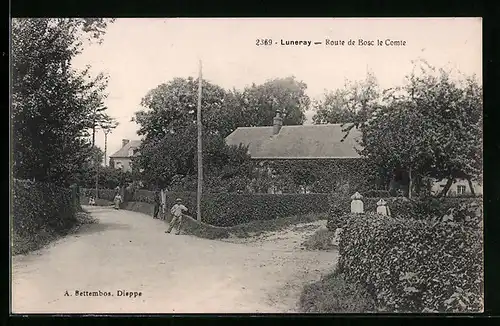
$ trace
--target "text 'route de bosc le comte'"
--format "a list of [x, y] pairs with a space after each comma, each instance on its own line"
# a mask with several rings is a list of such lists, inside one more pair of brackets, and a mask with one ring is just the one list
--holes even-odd
[[340, 46], [396, 46], [406, 46], [406, 40], [394, 40], [390, 39], [376, 40], [366, 40], [361, 38], [356, 40], [352, 39], [347, 41], [343, 40], [336, 40], [326, 39], [323, 41], [299, 40], [290, 40], [280, 39], [280, 45], [285, 46], [305, 46], [309, 47], [314, 44], [315, 45]]

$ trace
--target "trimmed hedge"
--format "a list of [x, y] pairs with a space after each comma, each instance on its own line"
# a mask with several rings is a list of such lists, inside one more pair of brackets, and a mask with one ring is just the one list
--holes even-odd
[[64, 234], [77, 224], [76, 213], [80, 208], [70, 189], [62, 188], [49, 183], [42, 183], [25, 180], [14, 180], [12, 187], [12, 208], [11, 212], [12, 218], [13, 252], [15, 254], [37, 249], [49, 242], [54, 236]]
[[397, 219], [371, 213], [358, 216], [353, 214], [347, 217], [340, 243], [339, 270], [352, 282], [356, 282], [366, 287], [383, 311], [400, 312], [480, 312], [483, 308], [483, 244], [481, 227], [468, 227], [464, 223], [448, 222], [434, 223], [430, 221], [413, 219]]
[[[473, 203], [482, 203], [482, 197], [456, 197], [432, 198], [434, 197], [410, 199], [402, 197], [383, 198], [388, 204], [392, 217], [416, 219], [433, 219], [437, 217], [441, 217], [447, 213], [450, 209]], [[332, 231], [342, 226], [345, 222], [342, 218], [350, 212], [351, 201], [350, 197], [341, 197], [334, 194], [329, 196], [329, 201], [330, 205], [329, 216], [327, 227]], [[376, 212], [377, 203], [380, 199], [379, 197], [373, 198], [364, 197], [363, 200], [365, 213]]]
[[77, 208], [72, 199], [71, 190], [63, 188], [47, 183], [35, 183], [31, 181], [23, 180], [14, 180], [12, 192], [13, 192], [13, 205], [12, 209], [13, 219], [13, 231], [20, 235], [26, 235], [37, 231], [43, 228], [59, 231], [63, 231], [73, 226], [76, 221], [75, 215]]
[[[328, 194], [249, 194], [227, 193], [208, 193], [203, 195], [202, 202], [202, 212], [203, 222], [211, 225], [225, 227], [256, 221], [265, 220], [270, 220], [282, 217], [286, 217], [311, 213], [327, 213], [329, 208], [328, 199]], [[189, 210], [187, 214], [192, 216], [196, 216], [197, 196], [196, 192], [167, 192], [167, 210], [175, 204], [176, 198], [181, 198], [184, 204]], [[154, 192], [145, 190], [138, 190], [132, 193], [126, 193], [125, 201], [150, 203], [154, 203]], [[86, 195], [95, 193], [95, 190], [86, 189], [82, 192]]]
[[203, 199], [202, 215], [206, 223], [219, 226], [230, 226], [247, 223], [252, 221], [269, 220], [297, 215], [302, 215], [310, 213], [322, 213], [327, 212], [329, 207], [327, 194], [246, 194], [221, 193], [217, 194], [209, 194]]

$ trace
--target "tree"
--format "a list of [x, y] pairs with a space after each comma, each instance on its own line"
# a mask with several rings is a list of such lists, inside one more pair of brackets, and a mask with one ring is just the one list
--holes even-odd
[[13, 173], [16, 178], [48, 181], [66, 185], [74, 181], [76, 175], [81, 168], [89, 152], [90, 144], [88, 138], [92, 120], [93, 106], [105, 97], [104, 91], [107, 84], [106, 77], [102, 74], [92, 79], [89, 74], [89, 67], [83, 71], [75, 71], [71, 66], [71, 60], [82, 51], [84, 43], [88, 41], [100, 41], [106, 27], [112, 20], [103, 19], [61, 18], [53, 19], [41, 18], [39, 19], [12, 19], [12, 111], [13, 142]]
[[366, 111], [366, 115], [359, 117], [354, 126], [360, 127], [363, 133], [361, 154], [387, 170], [404, 169], [409, 173], [409, 191], [411, 196], [412, 185], [415, 180], [417, 185], [421, 183], [422, 178], [429, 177], [448, 180], [447, 184], [439, 196], [445, 195], [455, 178], [477, 179], [481, 177], [482, 161], [482, 88], [473, 76], [460, 80], [452, 80], [450, 71], [437, 70], [421, 60], [418, 64], [421, 69], [421, 74], [412, 73], [408, 76], [406, 85], [385, 92], [385, 104], [373, 106]]
[[314, 103], [314, 109], [316, 113], [313, 117], [314, 124], [334, 123], [343, 123], [355, 122], [357, 114], [363, 115], [366, 110], [374, 105], [380, 97], [380, 93], [377, 80], [373, 74], [369, 72], [364, 80], [357, 82], [346, 81], [343, 89], [338, 89], [332, 92], [326, 92], [323, 99]]
[[[146, 143], [151, 139], [162, 139], [166, 136], [178, 133], [182, 133], [185, 128], [195, 124], [197, 118], [196, 114], [198, 93], [198, 81], [190, 77], [186, 79], [182, 78], [176, 78], [166, 83], [160, 85], [148, 92], [141, 102], [141, 105], [147, 109], [135, 112], [135, 116], [132, 120], [139, 124], [139, 129], [138, 134], [146, 136]], [[202, 106], [203, 110], [202, 120], [205, 131], [212, 133], [223, 133], [224, 127], [223, 106], [226, 95], [225, 89], [203, 80]]]
[[[171, 184], [180, 178], [189, 177], [183, 182], [193, 183], [187, 179], [191, 176], [195, 176], [197, 172], [197, 163], [196, 156], [197, 150], [196, 125], [190, 125], [159, 140], [144, 142], [141, 146], [140, 151], [141, 155], [134, 158], [133, 165], [142, 170], [142, 178], [148, 185], [165, 187]], [[203, 150], [204, 173], [207, 181], [211, 177], [213, 186], [218, 188], [221, 183], [236, 176], [244, 175], [249, 169], [249, 158], [246, 147], [227, 146], [222, 136], [205, 131], [202, 136], [204, 145]]]
[[302, 125], [306, 119], [305, 113], [310, 104], [310, 100], [306, 93], [307, 85], [301, 81], [297, 81], [294, 76], [285, 78], [276, 78], [268, 81], [263, 84], [247, 87], [241, 92], [234, 91], [233, 96], [238, 104], [237, 109], [232, 110], [232, 120], [236, 127], [244, 126], [247, 127], [271, 125], [277, 110], [281, 110], [283, 118], [283, 125]]
[[[139, 125], [139, 134], [146, 136], [139, 149], [140, 155], [135, 159], [133, 164], [141, 170], [145, 181], [160, 186], [166, 186], [172, 183], [177, 176], [191, 176], [197, 173], [196, 151], [197, 147], [196, 120], [197, 91], [198, 83], [194, 78], [176, 78], [169, 82], [160, 85], [149, 92], [142, 100], [142, 105], [147, 109], [136, 112], [134, 119]], [[233, 100], [224, 89], [216, 85], [203, 81], [202, 96], [203, 147], [204, 171], [216, 179], [232, 173], [228, 167], [226, 171], [222, 167], [233, 162], [233, 166], [239, 164], [241, 156], [247, 158], [246, 149], [233, 149], [226, 145], [224, 138], [233, 130], [232, 121], [228, 116], [229, 108], [225, 105]]]

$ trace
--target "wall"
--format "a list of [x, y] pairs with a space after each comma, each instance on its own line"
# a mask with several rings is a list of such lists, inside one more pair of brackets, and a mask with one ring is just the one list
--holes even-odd
[[[457, 195], [457, 186], [465, 186], [466, 195], [471, 193], [469, 185], [467, 180], [463, 179], [458, 179], [450, 188], [450, 189], [447, 194], [449, 196]], [[445, 178], [444, 180], [443, 180], [439, 182], [434, 182], [430, 191], [434, 194], [436, 194], [441, 191], [441, 190], [445, 185], [447, 181]], [[472, 182], [476, 195], [483, 194], [483, 185], [475, 181]]]
[[131, 167], [131, 159], [129, 158], [112, 158], [112, 161], [111, 159], [113, 165], [112, 166], [116, 168], [118, 162], [122, 162], [121, 163], [123, 167], [122, 170], [126, 172], [130, 172], [132, 170]]

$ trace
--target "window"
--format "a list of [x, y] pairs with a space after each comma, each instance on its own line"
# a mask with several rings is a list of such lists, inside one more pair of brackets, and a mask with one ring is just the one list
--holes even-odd
[[115, 162], [115, 168], [118, 169], [122, 169], [123, 167], [122, 162], [118, 161], [119, 162]]
[[457, 185], [457, 194], [462, 195], [460, 194], [465, 194], [466, 192], [466, 186], [462, 185]]

